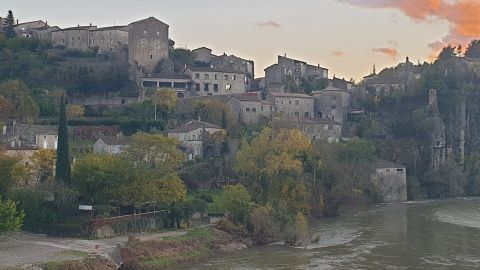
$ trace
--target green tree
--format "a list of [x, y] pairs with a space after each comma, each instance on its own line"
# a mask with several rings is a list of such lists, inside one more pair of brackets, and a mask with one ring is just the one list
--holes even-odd
[[449, 45], [445, 47], [444, 47], [440, 53], [439, 54], [437, 58], [439, 60], [446, 60], [457, 56], [456, 52], [456, 48], [453, 46]]
[[125, 158], [133, 162], [144, 163], [150, 168], [155, 170], [158, 175], [163, 176], [169, 173], [176, 171], [182, 163], [184, 159], [183, 154], [179, 152], [178, 147], [179, 143], [177, 139], [161, 135], [154, 135], [142, 132], [138, 132], [132, 136], [132, 141], [128, 148], [124, 152], [123, 154]]
[[9, 10], [5, 19], [3, 27], [3, 32], [6, 38], [11, 39], [16, 37], [17, 35], [15, 31], [15, 20], [14, 15], [12, 10]]
[[472, 40], [470, 44], [468, 46], [465, 53], [465, 56], [475, 58], [480, 58], [480, 40]]
[[70, 183], [71, 179], [71, 170], [69, 148], [69, 137], [67, 123], [66, 106], [65, 95], [61, 95], [60, 106], [58, 129], [58, 144], [57, 149], [56, 168], [56, 172], [55, 176], [57, 182]]
[[241, 224], [246, 224], [250, 211], [255, 204], [251, 201], [251, 196], [243, 185], [230, 185], [223, 188], [222, 193], [222, 203], [230, 218], [234, 223]]
[[0, 153], [0, 195], [2, 194], [6, 194], [15, 183], [15, 180], [13, 174], [12, 176], [12, 172], [16, 165], [19, 161], [19, 159], [12, 157], [7, 156], [4, 154]]
[[0, 233], [12, 231], [17, 231], [21, 229], [23, 225], [23, 221], [25, 217], [24, 211], [17, 211], [17, 203], [10, 200], [3, 201], [0, 195]]
[[23, 118], [27, 121], [31, 121], [35, 117], [38, 115], [38, 106], [34, 100], [29, 94], [29, 89], [23, 82], [15, 80], [9, 80], [0, 84], [0, 96], [9, 101], [10, 104], [13, 105], [13, 111], [11, 116]]

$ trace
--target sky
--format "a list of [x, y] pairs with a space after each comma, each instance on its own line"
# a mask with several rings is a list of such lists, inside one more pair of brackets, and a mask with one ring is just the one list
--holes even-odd
[[124, 25], [133, 21], [153, 16], [170, 25], [170, 36], [178, 45], [193, 49], [203, 46], [211, 48], [215, 54], [227, 53], [255, 61], [256, 78], [264, 75], [264, 68], [276, 62], [277, 55], [284, 55], [328, 68], [330, 77], [334, 76], [347, 79], [353, 78], [358, 81], [364, 76], [370, 73], [374, 64], [378, 70], [388, 66], [393, 66], [409, 57], [412, 62], [429, 62], [442, 46], [449, 44], [468, 44], [469, 40], [480, 37], [480, 0], [275, 0], [143, 0], [131, 1], [121, 0], [81, 1], [45, 0], [40, 3], [35, 0], [17, 0], [13, 1], [0, 1], [0, 17], [5, 15], [9, 9], [13, 10], [16, 18], [23, 22], [41, 19], [52, 25], [67, 27], [92, 23], [100, 27], [114, 25]]

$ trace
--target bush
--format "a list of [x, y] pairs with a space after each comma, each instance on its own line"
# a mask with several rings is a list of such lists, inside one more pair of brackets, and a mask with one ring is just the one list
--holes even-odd
[[308, 222], [305, 216], [301, 213], [297, 213], [297, 214], [293, 223], [288, 223], [283, 232], [283, 236], [285, 243], [292, 246], [298, 244], [300, 240], [301, 240], [307, 237], [308, 235], [309, 228], [308, 227]]
[[229, 216], [232, 221], [237, 224], [246, 224], [247, 222], [250, 211], [254, 204], [251, 200], [251, 196], [243, 185], [230, 185], [223, 188], [222, 194], [222, 199], [223, 205]]
[[272, 214], [272, 210], [271, 206], [261, 206], [252, 210], [250, 214], [250, 224], [252, 228], [253, 237], [255, 241], [259, 244], [266, 244], [279, 237], [279, 229], [276, 223]]

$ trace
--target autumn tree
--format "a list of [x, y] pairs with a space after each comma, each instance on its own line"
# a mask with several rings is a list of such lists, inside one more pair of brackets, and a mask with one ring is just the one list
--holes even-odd
[[3, 32], [6, 38], [11, 39], [11, 38], [15, 38], [17, 35], [15, 31], [15, 20], [14, 15], [12, 10], [9, 10], [6, 17], [4, 21], [4, 26], [3, 24], [1, 28], [3, 28]]
[[17, 231], [22, 228], [23, 222], [25, 215], [22, 211], [17, 210], [17, 203], [13, 202], [14, 201], [8, 200], [2, 201], [2, 197], [0, 195], [0, 234], [6, 232], [13, 231]]
[[54, 172], [54, 168], [56, 161], [56, 154], [55, 150], [49, 149], [42, 149], [35, 152], [32, 157], [32, 163], [31, 168], [35, 174], [35, 178], [37, 183], [49, 182], [53, 180]]
[[83, 117], [85, 113], [85, 109], [83, 106], [79, 105], [69, 105], [67, 108], [67, 117], [70, 119], [78, 119]]
[[154, 107], [154, 119], [157, 120], [157, 110], [160, 110], [161, 114], [161, 117], [164, 118], [176, 107], [177, 99], [176, 93], [171, 89], [165, 88], [156, 91], [152, 96], [152, 100]]
[[282, 186], [282, 180], [289, 177], [298, 178], [302, 177], [304, 168], [304, 164], [312, 153], [312, 146], [309, 139], [298, 130], [292, 129], [282, 129], [274, 130], [270, 128], [265, 128], [251, 143], [246, 142], [242, 147], [236, 159], [236, 169], [242, 176], [243, 181], [252, 194], [255, 194], [257, 201], [270, 201], [276, 198]]

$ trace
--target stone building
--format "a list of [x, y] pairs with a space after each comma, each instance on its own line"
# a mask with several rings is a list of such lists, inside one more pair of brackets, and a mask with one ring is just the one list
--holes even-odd
[[89, 47], [98, 49], [97, 54], [104, 54], [115, 53], [119, 52], [126, 51], [128, 47], [128, 31], [126, 26], [114, 26], [108, 27], [98, 28], [90, 31]]
[[54, 47], [58, 47], [62, 46], [71, 49], [83, 50], [84, 51], [90, 48], [90, 31], [94, 30], [98, 27], [92, 25], [86, 26], [82, 26], [78, 25], [77, 27], [73, 27], [61, 29], [60, 30], [52, 31], [52, 42]]
[[351, 95], [346, 91], [329, 85], [326, 89], [313, 92], [313, 96], [315, 100], [315, 117], [319, 119], [329, 119], [341, 123], [345, 122], [350, 109], [351, 101]]
[[379, 190], [382, 195], [385, 202], [401, 202], [407, 200], [407, 188], [406, 167], [402, 165], [396, 164], [388, 161], [382, 160], [378, 160], [374, 165], [375, 170], [372, 176], [372, 181]]
[[297, 85], [301, 85], [300, 84], [303, 78], [314, 79], [324, 79], [328, 78], [328, 69], [324, 68], [319, 65], [316, 66], [308, 64], [303, 61], [294, 59], [279, 55], [278, 58], [277, 64], [270, 66], [265, 69], [266, 87], [268, 92], [282, 92], [283, 88], [280, 86], [284, 86], [288, 75], [290, 76]]
[[17, 35], [17, 36], [25, 38], [29, 38], [34, 37], [34, 33], [35, 29], [46, 27], [49, 27], [47, 23], [41, 20], [37, 20], [35, 21], [28, 22], [22, 23], [18, 23], [18, 20], [14, 28]]
[[234, 94], [246, 93], [246, 75], [242, 72], [231, 70], [217, 69], [209, 67], [189, 67], [185, 72], [193, 82], [193, 89], [194, 95], [201, 96], [225, 95]]
[[338, 78], [334, 76], [331, 81], [331, 85], [336, 88], [338, 88], [347, 91], [353, 88], [354, 86], [353, 82], [347, 81], [343, 78], [343, 79]]
[[208, 139], [207, 137], [217, 132], [225, 132], [222, 128], [210, 123], [197, 120], [193, 120], [181, 126], [169, 131], [168, 134], [169, 137], [173, 137], [179, 140], [181, 144], [183, 150], [187, 156], [187, 160], [191, 160], [195, 158], [204, 158], [204, 142]]
[[276, 117], [273, 120], [273, 125], [278, 128], [294, 128], [299, 130], [306, 135], [312, 140], [324, 140], [330, 142], [335, 142], [339, 140], [342, 136], [342, 124], [338, 122], [332, 120], [326, 119], [301, 119], [303, 118], [296, 119]]
[[241, 123], [246, 124], [254, 124], [258, 122], [262, 119], [268, 119], [273, 115], [274, 111], [274, 104], [271, 102], [266, 100], [262, 100], [258, 93], [247, 93], [249, 94], [234, 95], [227, 100], [227, 104], [232, 112], [238, 119]]
[[314, 113], [314, 97], [305, 94], [293, 93], [285, 93], [271, 92], [269, 98], [273, 103], [275, 107], [275, 115], [282, 115], [288, 118], [296, 118], [313, 119], [315, 114]]
[[191, 77], [185, 74], [151, 74], [141, 77], [140, 79], [142, 87], [146, 89], [154, 89], [169, 88], [174, 90], [178, 97], [185, 97], [189, 96], [193, 89], [194, 82], [189, 78]]
[[129, 62], [134, 66], [140, 67], [147, 72], [152, 72], [158, 62], [169, 57], [169, 26], [154, 17], [150, 17], [145, 19], [133, 22], [128, 25], [128, 44]]
[[61, 29], [57, 26], [47, 26], [43, 27], [32, 29], [32, 34], [34, 38], [42, 39], [47, 40], [52, 40], [52, 32], [60, 30]]
[[202, 47], [192, 50], [193, 55], [194, 53], [195, 61], [198, 62], [204, 63], [206, 64], [210, 64], [212, 59], [212, 50], [206, 47]]
[[16, 124], [14, 128], [14, 135], [18, 136], [24, 146], [29, 145], [41, 149], [56, 149], [58, 142], [58, 137], [57, 126], [43, 125]]
[[130, 145], [131, 141], [131, 137], [115, 136], [110, 137], [102, 136], [95, 143], [93, 149], [94, 153], [97, 154], [118, 155]]

